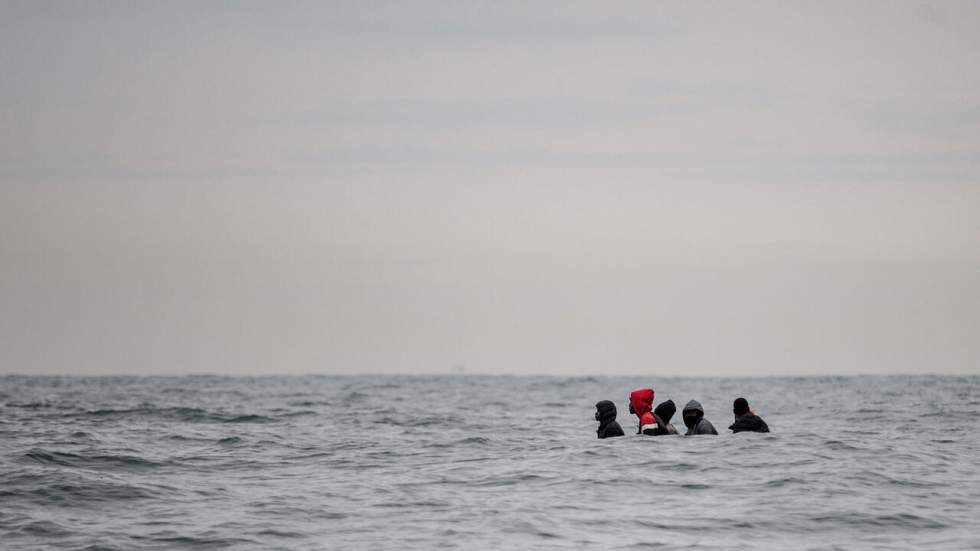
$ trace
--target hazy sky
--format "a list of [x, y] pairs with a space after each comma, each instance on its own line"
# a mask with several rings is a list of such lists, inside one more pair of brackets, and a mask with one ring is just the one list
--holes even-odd
[[0, 373], [294, 373], [435, 372], [524, 373], [700, 375], [935, 372], [980, 374], [980, 4], [974, 2], [634, 2], [390, 2], [0, 2]]

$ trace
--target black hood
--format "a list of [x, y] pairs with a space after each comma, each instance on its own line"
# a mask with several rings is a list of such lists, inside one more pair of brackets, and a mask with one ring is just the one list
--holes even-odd
[[736, 417], [739, 417], [746, 414], [750, 412], [749, 404], [745, 398], [740, 397], [734, 400], [733, 407], [733, 412]]
[[597, 410], [600, 423], [604, 426], [610, 422], [615, 421], [617, 414], [617, 410], [615, 405], [612, 401], [606, 400], [598, 401], [595, 406]]
[[672, 400], [667, 400], [656, 407], [653, 412], [661, 420], [665, 423], [669, 423], [676, 410], [676, 406]]
[[704, 410], [701, 404], [695, 400], [690, 400], [685, 406], [682, 413], [685, 425], [689, 428], [693, 427], [704, 415]]

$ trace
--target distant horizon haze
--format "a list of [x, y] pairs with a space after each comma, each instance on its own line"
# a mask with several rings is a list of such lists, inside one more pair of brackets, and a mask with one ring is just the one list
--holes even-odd
[[980, 4], [973, 2], [750, 2], [737, 4], [563, 3], [238, 3], [150, 2], [48, 3], [0, 2], [0, 374], [453, 374], [504, 374], [700, 376], [980, 374]]

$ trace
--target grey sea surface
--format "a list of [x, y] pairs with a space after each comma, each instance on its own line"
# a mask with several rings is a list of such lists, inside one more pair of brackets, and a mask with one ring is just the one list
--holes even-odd
[[[392, 377], [48, 377], [0, 376], [0, 548], [5, 549], [626, 549], [980, 549], [980, 377], [722, 378], [607, 377], [587, 378], [444, 376]], [[635, 418], [626, 412], [629, 391], [646, 385], [656, 389], [656, 401], [700, 399], [721, 436], [635, 436]], [[731, 402], [737, 395], [747, 397], [772, 430], [770, 434], [730, 434]], [[602, 398], [615, 401], [626, 438], [595, 439], [594, 403]]]

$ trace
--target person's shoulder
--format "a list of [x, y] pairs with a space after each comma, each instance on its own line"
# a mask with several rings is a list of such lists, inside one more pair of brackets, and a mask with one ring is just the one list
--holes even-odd
[[752, 417], [753, 424], [756, 426], [758, 431], [763, 432], [768, 432], [768, 426], [764, 419], [760, 416], [756, 414], [753, 414]]
[[717, 431], [713, 425], [708, 419], [702, 418], [699, 423], [697, 427], [698, 431], [702, 434], [717, 434]]
[[598, 434], [600, 439], [605, 438], [622, 436], [626, 435], [617, 421], [612, 421], [601, 429]]
[[738, 432], [752, 430], [752, 425], [747, 415], [743, 415], [735, 420], [728, 428], [734, 432]]
[[728, 428], [734, 432], [768, 432], [769, 430], [767, 425], [763, 419], [757, 415], [753, 414], [746, 414], [736, 420], [730, 427]]

